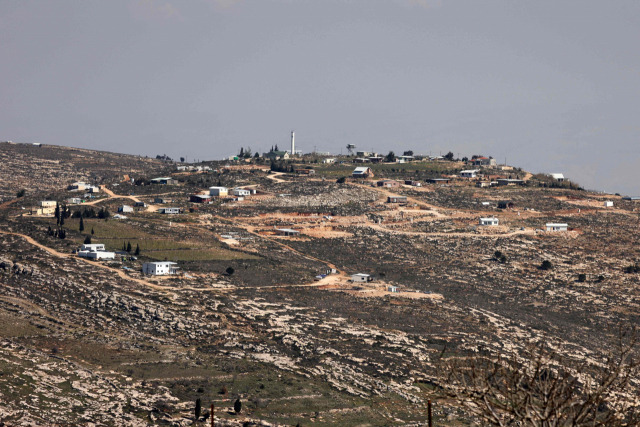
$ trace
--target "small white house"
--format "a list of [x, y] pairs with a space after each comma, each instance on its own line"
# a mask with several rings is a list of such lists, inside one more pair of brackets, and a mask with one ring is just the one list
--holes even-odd
[[285, 236], [297, 236], [301, 233], [299, 232], [301, 231], [288, 228], [280, 228], [282, 229], [277, 229], [275, 230], [278, 235]]
[[565, 178], [563, 174], [561, 173], [550, 173], [549, 175], [555, 180], [559, 182], [561, 182], [565, 181]]
[[45, 208], [55, 208], [57, 204], [57, 201], [41, 201], [40, 203], [40, 207]]
[[331, 164], [335, 163], [336, 159], [334, 158], [325, 158], [324, 160], [323, 158], [323, 163], [326, 164]]
[[80, 248], [81, 251], [105, 251], [105, 245], [96, 243], [97, 244], [83, 244]]
[[249, 196], [251, 193], [251, 191], [246, 189], [238, 188], [236, 188], [232, 190], [232, 193], [234, 196], [245, 197]]
[[211, 196], [217, 196], [219, 197], [228, 195], [228, 188], [226, 187], [221, 187], [213, 186], [215, 187], [210, 187], [209, 190]]
[[114, 259], [115, 257], [115, 252], [101, 251], [82, 251], [82, 250], [77, 252], [78, 256], [86, 258], [99, 260], [100, 259]]
[[99, 260], [100, 259], [115, 259], [115, 252], [109, 252], [105, 250], [105, 245], [103, 244], [93, 243], [95, 244], [83, 244], [77, 253], [78, 256], [86, 258]]
[[548, 232], [552, 232], [567, 231], [568, 229], [568, 224], [564, 223], [547, 223], [546, 226], [546, 231]]
[[605, 201], [604, 203], [604, 207], [612, 207], [614, 206], [613, 201]]
[[67, 203], [70, 204], [81, 204], [83, 201], [84, 200], [78, 197], [74, 197], [66, 200]]
[[370, 167], [356, 167], [352, 173], [352, 177], [357, 178], [366, 178], [373, 177], [373, 173]]
[[492, 217], [490, 218], [480, 218], [479, 221], [479, 225], [484, 226], [495, 226], [499, 225], [499, 222], [498, 218]]
[[387, 287], [387, 291], [393, 293], [397, 293], [398, 291], [398, 287], [393, 285], [388, 285]]
[[118, 212], [123, 213], [130, 213], [134, 212], [134, 210], [132, 206], [127, 205], [123, 205], [119, 207], [118, 208]]
[[351, 280], [354, 282], [368, 282], [372, 281], [371, 275], [362, 273], [358, 273], [356, 274], [352, 274], [351, 276]]
[[478, 170], [464, 170], [460, 172], [460, 177], [465, 178], [476, 178]]
[[175, 262], [164, 261], [162, 262], [151, 262], [143, 263], [142, 268], [143, 273], [151, 275], [170, 275], [177, 274], [179, 268]]

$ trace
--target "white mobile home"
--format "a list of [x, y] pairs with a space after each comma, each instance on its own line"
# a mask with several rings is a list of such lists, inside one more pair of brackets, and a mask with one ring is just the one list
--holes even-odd
[[355, 274], [350, 275], [352, 281], [355, 282], [371, 282], [373, 279], [369, 274], [359, 273]]
[[151, 262], [143, 263], [142, 270], [144, 274], [155, 275], [170, 275], [177, 274], [179, 268], [175, 262], [164, 261], [162, 262]]
[[547, 223], [546, 226], [546, 231], [548, 232], [552, 232], [567, 231], [568, 229], [568, 224], [564, 223]]
[[119, 207], [118, 208], [118, 212], [123, 213], [132, 213], [134, 210], [132, 206], [127, 205], [123, 205]]
[[493, 217], [489, 218], [480, 218], [479, 221], [479, 225], [484, 226], [495, 226], [499, 225], [499, 221], [497, 218]]
[[233, 188], [232, 194], [235, 196], [245, 197], [250, 195], [251, 193], [251, 191], [246, 189], [239, 188], [235, 188], [234, 190]]
[[604, 203], [604, 207], [612, 207], [614, 206], [613, 201], [605, 201]]
[[464, 170], [460, 172], [460, 177], [465, 178], [476, 178], [478, 170]]
[[180, 208], [176, 207], [169, 207], [165, 208], [160, 208], [158, 211], [159, 213], [164, 214], [180, 214]]

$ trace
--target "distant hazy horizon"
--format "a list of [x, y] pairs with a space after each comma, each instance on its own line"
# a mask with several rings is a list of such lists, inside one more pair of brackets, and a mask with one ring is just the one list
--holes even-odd
[[290, 130], [296, 130], [296, 147], [303, 151], [329, 151], [338, 154], [350, 143], [363, 150], [443, 154], [451, 150], [456, 156], [486, 155], [536, 173], [559, 172], [589, 189], [640, 196], [640, 125], [636, 122], [640, 104], [640, 60], [636, 45], [640, 37], [640, 3], [631, 1], [605, 2], [587, 1], [539, 2], [415, 0], [292, 1], [288, 0], [115, 0], [107, 2], [0, 0], [0, 53], [4, 61], [0, 82], [0, 140], [62, 145], [149, 156], [166, 154], [173, 158], [212, 160], [235, 154], [243, 146], [262, 153], [275, 145], [288, 149]]

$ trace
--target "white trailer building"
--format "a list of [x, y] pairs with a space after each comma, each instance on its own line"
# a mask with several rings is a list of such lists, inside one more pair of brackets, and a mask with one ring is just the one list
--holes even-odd
[[548, 232], [552, 232], [567, 231], [568, 229], [568, 224], [564, 223], [547, 223], [546, 226], [546, 231]]
[[480, 218], [479, 221], [479, 225], [484, 226], [495, 226], [499, 225], [499, 221], [497, 218], [493, 217], [489, 218]]
[[476, 178], [478, 170], [464, 170], [460, 172], [460, 177], [465, 178]]
[[371, 276], [369, 274], [359, 273], [355, 273], [357, 274], [352, 274], [350, 277], [353, 282], [369, 282], [373, 280]]
[[233, 189], [232, 193], [234, 196], [245, 197], [250, 196], [251, 192], [250, 190], [240, 188], [236, 188], [234, 189]]

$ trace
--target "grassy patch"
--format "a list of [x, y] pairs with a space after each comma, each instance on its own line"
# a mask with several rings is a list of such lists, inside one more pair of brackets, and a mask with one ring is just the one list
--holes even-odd
[[214, 249], [192, 248], [194, 249], [174, 250], [163, 250], [144, 252], [144, 256], [158, 260], [189, 261], [210, 261], [225, 260], [248, 259], [260, 259], [258, 257], [240, 252], [230, 251], [223, 249]]
[[39, 329], [24, 319], [10, 314], [0, 313], [0, 336], [7, 338], [14, 338], [32, 335], [43, 335], [48, 332]]

